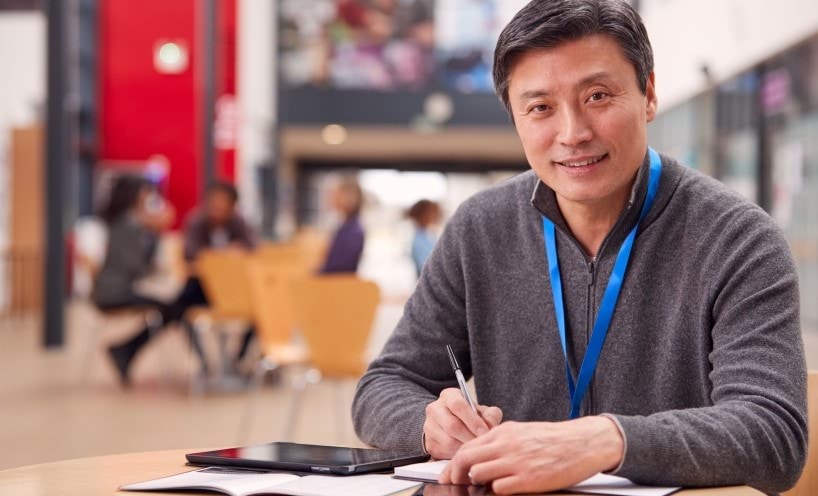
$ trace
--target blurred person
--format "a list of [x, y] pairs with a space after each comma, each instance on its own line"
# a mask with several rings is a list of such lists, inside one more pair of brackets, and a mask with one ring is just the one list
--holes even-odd
[[339, 228], [335, 231], [325, 260], [320, 270], [321, 273], [356, 273], [364, 247], [364, 231], [359, 219], [363, 203], [363, 191], [355, 178], [344, 178], [331, 190], [330, 203], [333, 209], [341, 216], [342, 222]]
[[[206, 191], [203, 205], [189, 214], [184, 223], [184, 257], [188, 265], [188, 277], [174, 305], [176, 315], [182, 317], [189, 308], [197, 306], [207, 306], [208, 302], [195, 268], [195, 261], [200, 252], [205, 249], [231, 249], [252, 250], [257, 244], [257, 235], [237, 211], [239, 196], [234, 185], [220, 181], [211, 184]], [[252, 328], [245, 333], [235, 360], [234, 366], [243, 359], [254, 336]], [[203, 360], [203, 375], [207, 374], [206, 360]], [[192, 334], [189, 322], [183, 319], [183, 323]]]
[[[648, 147], [647, 127], [657, 112], [653, 51], [640, 15], [624, 0], [532, 0], [515, 15], [497, 39], [493, 71], [495, 88], [517, 131], [531, 170], [480, 192], [462, 204], [447, 225], [396, 328], [358, 385], [352, 411], [356, 431], [363, 441], [378, 448], [427, 452], [436, 459], [451, 459], [438, 480], [444, 484], [487, 484], [497, 494], [547, 492], [567, 488], [600, 472], [609, 472], [641, 484], [669, 486], [748, 485], [770, 494], [793, 488], [801, 475], [807, 455], [807, 374], [800, 326], [798, 275], [782, 230], [767, 213], [721, 183]], [[467, 379], [472, 377], [480, 405], [468, 401], [459, 389], [445, 348], [450, 345]]]
[[313, 75], [313, 83], [318, 84], [330, 84], [342, 88], [386, 89], [407, 88], [418, 89], [426, 83], [433, 69], [434, 25], [432, 19], [434, 3], [430, 0], [336, 0], [336, 18], [326, 26], [316, 53], [320, 56]]
[[[109, 201], [101, 216], [108, 227], [108, 239], [105, 260], [96, 277], [92, 297], [97, 307], [104, 311], [133, 307], [148, 307], [157, 310], [163, 319], [170, 316], [172, 311], [170, 306], [150, 296], [138, 293], [135, 289], [137, 282], [148, 275], [154, 267], [153, 260], [160, 234], [170, 227], [175, 219], [175, 209], [161, 197], [153, 184], [140, 176], [124, 175], [116, 179], [112, 188]], [[108, 349], [124, 386], [130, 383], [129, 370], [132, 359], [151, 338], [151, 323], [129, 340]]]
[[417, 275], [420, 276], [423, 267], [427, 259], [431, 253], [437, 240], [436, 234], [432, 231], [432, 227], [438, 223], [442, 216], [442, 211], [438, 203], [427, 199], [422, 199], [417, 202], [408, 210], [407, 215], [413, 222], [415, 226], [415, 230], [412, 241], [411, 248], [411, 256], [415, 266]]

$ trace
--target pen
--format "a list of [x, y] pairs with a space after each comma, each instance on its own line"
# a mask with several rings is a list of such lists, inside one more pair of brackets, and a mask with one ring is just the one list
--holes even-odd
[[466, 386], [466, 382], [450, 345], [448, 343], [446, 346], [451, 365], [453, 369], [462, 394], [473, 411], [477, 414], [477, 410], [474, 402]]

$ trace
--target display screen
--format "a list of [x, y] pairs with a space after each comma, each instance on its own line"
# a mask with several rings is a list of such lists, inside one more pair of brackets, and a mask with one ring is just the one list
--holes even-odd
[[283, 85], [291, 88], [308, 87], [348, 90], [369, 90], [385, 92], [422, 92], [430, 87], [467, 94], [492, 92], [491, 69], [494, 47], [499, 33], [513, 15], [528, 0], [281, 0], [279, 36]]
[[293, 443], [276, 442], [268, 444], [255, 446], [224, 449], [194, 454], [200, 456], [276, 464], [288, 464], [299, 465], [307, 467], [312, 465], [329, 466], [344, 466], [361, 465], [378, 462], [408, 458], [415, 455], [405, 453], [380, 450], [313, 445]]

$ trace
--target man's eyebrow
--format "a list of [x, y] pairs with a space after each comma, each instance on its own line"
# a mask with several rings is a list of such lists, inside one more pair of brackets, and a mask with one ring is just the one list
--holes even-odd
[[611, 79], [612, 77], [610, 73], [604, 70], [600, 70], [589, 75], [580, 80], [577, 86], [581, 87], [589, 85], [600, 80]]
[[[602, 80], [611, 79], [612, 75], [608, 72], [604, 70], [600, 70], [582, 78], [576, 85], [578, 87], [583, 87]], [[524, 101], [549, 96], [550, 92], [543, 89], [532, 89], [523, 92], [518, 96], [519, 100]]]
[[527, 100], [534, 99], [542, 97], [549, 96], [550, 93], [548, 91], [540, 89], [531, 89], [533, 90], [528, 90], [521, 93], [519, 97], [520, 100]]

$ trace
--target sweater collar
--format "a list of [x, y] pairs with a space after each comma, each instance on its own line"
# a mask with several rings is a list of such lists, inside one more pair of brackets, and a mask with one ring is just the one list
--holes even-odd
[[[642, 204], [647, 193], [650, 162], [649, 155], [646, 150], [642, 165], [638, 170], [636, 179], [632, 187], [629, 199], [619, 216], [612, 230], [605, 238], [596, 257], [602, 256], [609, 246], [619, 246], [638, 219]], [[568, 227], [560, 211], [554, 191], [539, 179], [534, 188], [531, 199], [532, 206], [554, 223], [558, 229], [569, 235], [582, 253], [585, 253]]]

